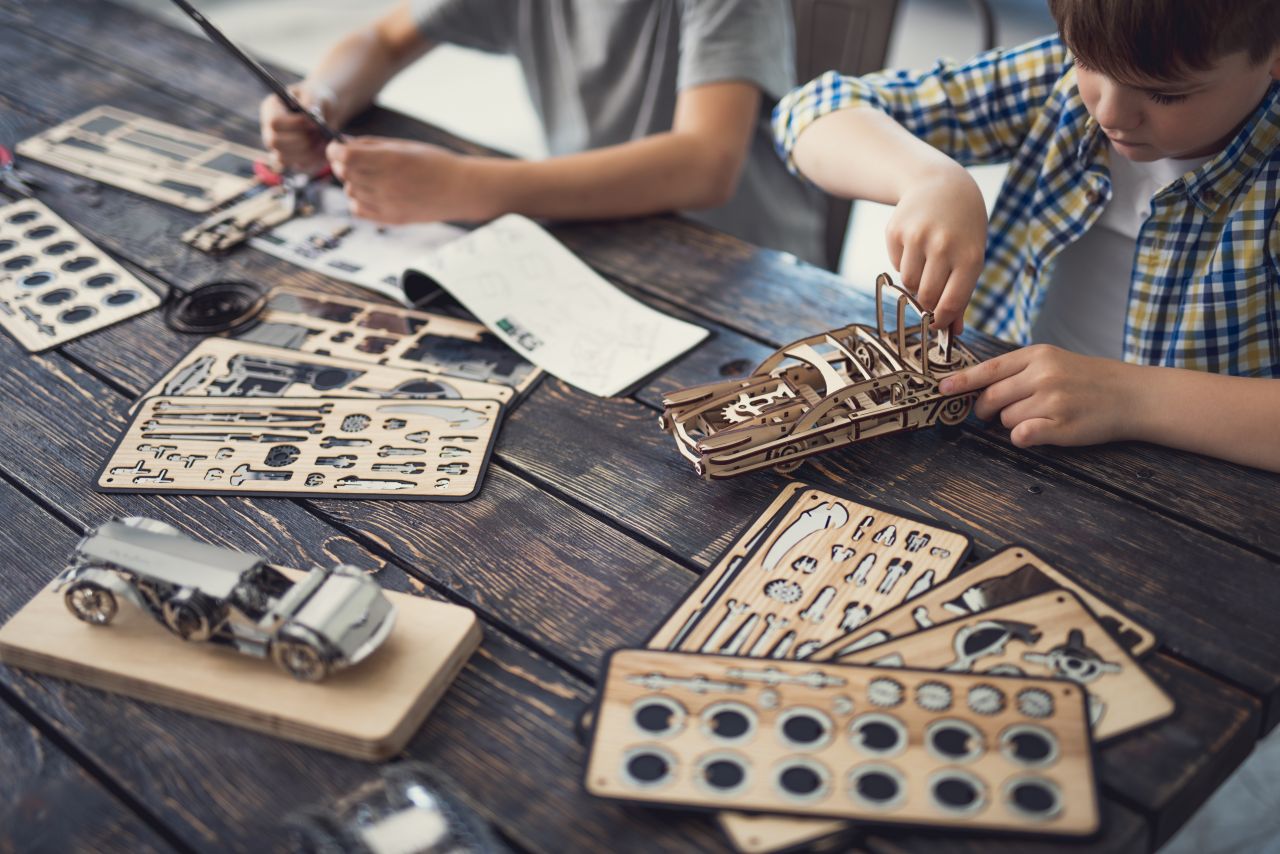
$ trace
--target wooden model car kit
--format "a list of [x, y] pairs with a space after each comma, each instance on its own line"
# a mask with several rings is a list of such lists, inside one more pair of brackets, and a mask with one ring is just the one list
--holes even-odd
[[[876, 436], [939, 424], [959, 425], [970, 413], [975, 394], [944, 396], [937, 390], [940, 379], [977, 363], [976, 357], [945, 330], [930, 330], [934, 316], [884, 273], [876, 279], [877, 328], [855, 324], [795, 341], [768, 357], [746, 379], [717, 382], [678, 391], [666, 396], [659, 426], [673, 435], [679, 451], [704, 479], [724, 478], [771, 467], [781, 473], [793, 471], [809, 456]], [[886, 331], [883, 300], [885, 289], [896, 292], [896, 329]], [[906, 313], [908, 305], [921, 317], [918, 327], [907, 328]]]

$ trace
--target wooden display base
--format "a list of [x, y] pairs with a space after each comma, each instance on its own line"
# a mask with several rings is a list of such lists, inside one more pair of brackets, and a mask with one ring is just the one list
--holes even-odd
[[[269, 661], [245, 656], [223, 647], [181, 641], [137, 608], [123, 606], [110, 626], [96, 627], [80, 622], [66, 610], [61, 593], [55, 593], [50, 584], [0, 629], [0, 658], [2, 662], [364, 760], [382, 760], [400, 752], [482, 640], [476, 615], [469, 609], [401, 593], [385, 592], [397, 608], [395, 628], [385, 642], [370, 658], [319, 683], [296, 682]], [[301, 573], [283, 570], [295, 578]]]

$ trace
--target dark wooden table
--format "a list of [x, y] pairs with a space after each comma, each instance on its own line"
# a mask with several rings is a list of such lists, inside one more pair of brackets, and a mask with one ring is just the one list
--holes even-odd
[[[670, 389], [744, 372], [781, 343], [842, 322], [872, 317], [870, 301], [833, 275], [669, 216], [618, 223], [557, 226], [555, 235], [617, 285], [661, 309], [713, 328], [714, 337], [628, 399], [598, 399], [548, 379], [509, 416], [481, 496], [461, 504], [106, 495], [92, 491], [93, 475], [125, 423], [125, 407], [194, 343], [166, 328], [154, 313], [34, 357], [0, 335], [0, 508], [0, 620], [8, 617], [51, 578], [86, 527], [117, 513], [157, 516], [212, 542], [258, 550], [287, 565], [340, 560], [378, 568], [384, 586], [469, 605], [485, 623], [484, 645], [410, 744], [405, 756], [437, 764], [461, 783], [464, 795], [516, 848], [534, 851], [723, 849], [724, 844], [707, 819], [670, 812], [623, 808], [584, 796], [578, 782], [583, 755], [572, 722], [593, 694], [598, 661], [609, 648], [639, 644], [739, 528], [762, 509], [784, 481], [771, 473], [706, 485], [696, 479], [655, 424], [661, 394]], [[1099, 755], [1106, 828], [1089, 850], [1133, 851], [1153, 848], [1171, 835], [1280, 718], [1280, 477], [1133, 443], [1080, 450], [1015, 450], [1003, 430], [971, 422], [952, 440], [933, 431], [884, 439], [808, 464], [796, 474], [817, 484], [933, 517], [973, 534], [979, 557], [1008, 542], [1023, 541], [1153, 628], [1163, 640], [1147, 666], [1180, 705], [1175, 718], [1109, 745]], [[342, 794], [376, 774], [368, 765], [61, 681], [0, 668], [0, 851], [269, 850], [283, 846], [282, 815]], [[111, 104], [247, 144], [256, 144], [257, 85], [210, 44], [100, 0], [0, 0], [0, 139], [10, 144], [99, 104]], [[216, 261], [184, 247], [177, 236], [199, 217], [106, 187], [95, 205], [79, 178], [28, 161], [47, 186], [41, 199], [140, 274], [185, 290], [219, 274], [359, 293], [250, 250]], [[1055, 850], [1061, 846], [874, 833], [842, 842], [874, 851]], [[354, 131], [410, 136], [472, 150], [466, 143], [401, 116], [373, 110]], [[973, 347], [988, 356], [1004, 346], [969, 334]], [[1196, 401], [1168, 401], [1197, 416]]]

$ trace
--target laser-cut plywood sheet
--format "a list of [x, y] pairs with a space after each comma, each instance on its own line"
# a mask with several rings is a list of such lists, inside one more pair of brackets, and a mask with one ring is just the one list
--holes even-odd
[[253, 161], [264, 158], [266, 153], [113, 107], [100, 106], [17, 144], [17, 153], [79, 175], [194, 212], [205, 213], [251, 189], [257, 182], [253, 172]]
[[599, 796], [651, 804], [710, 809], [734, 808], [958, 829], [987, 829], [1059, 836], [1086, 836], [1098, 830], [1098, 808], [1086, 711], [1080, 686], [1065, 681], [866, 667], [642, 650], [620, 650], [609, 656], [585, 773], [586, 790]]
[[98, 488], [103, 491], [209, 494], [263, 494], [275, 496], [385, 498], [428, 500], [464, 500], [477, 494], [491, 453], [503, 407], [495, 401], [458, 400], [396, 401], [339, 398], [308, 401], [294, 398], [251, 398], [232, 400], [203, 397], [154, 397], [143, 401], [129, 427], [98, 476]]
[[39, 352], [138, 315], [158, 306], [162, 299], [41, 202], [29, 199], [0, 207], [0, 325], [28, 351]]

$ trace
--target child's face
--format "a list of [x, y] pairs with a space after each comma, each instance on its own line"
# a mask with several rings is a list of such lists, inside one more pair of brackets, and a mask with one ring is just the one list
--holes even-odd
[[1212, 155], [1223, 148], [1259, 103], [1273, 79], [1280, 79], [1280, 51], [1259, 63], [1250, 62], [1247, 52], [1241, 51], [1223, 56], [1207, 70], [1188, 73], [1173, 81], [1139, 80], [1120, 81], [1077, 63], [1078, 87], [1087, 109], [1108, 136], [1117, 152], [1132, 161], [1147, 162], [1165, 158], [1189, 158]]

